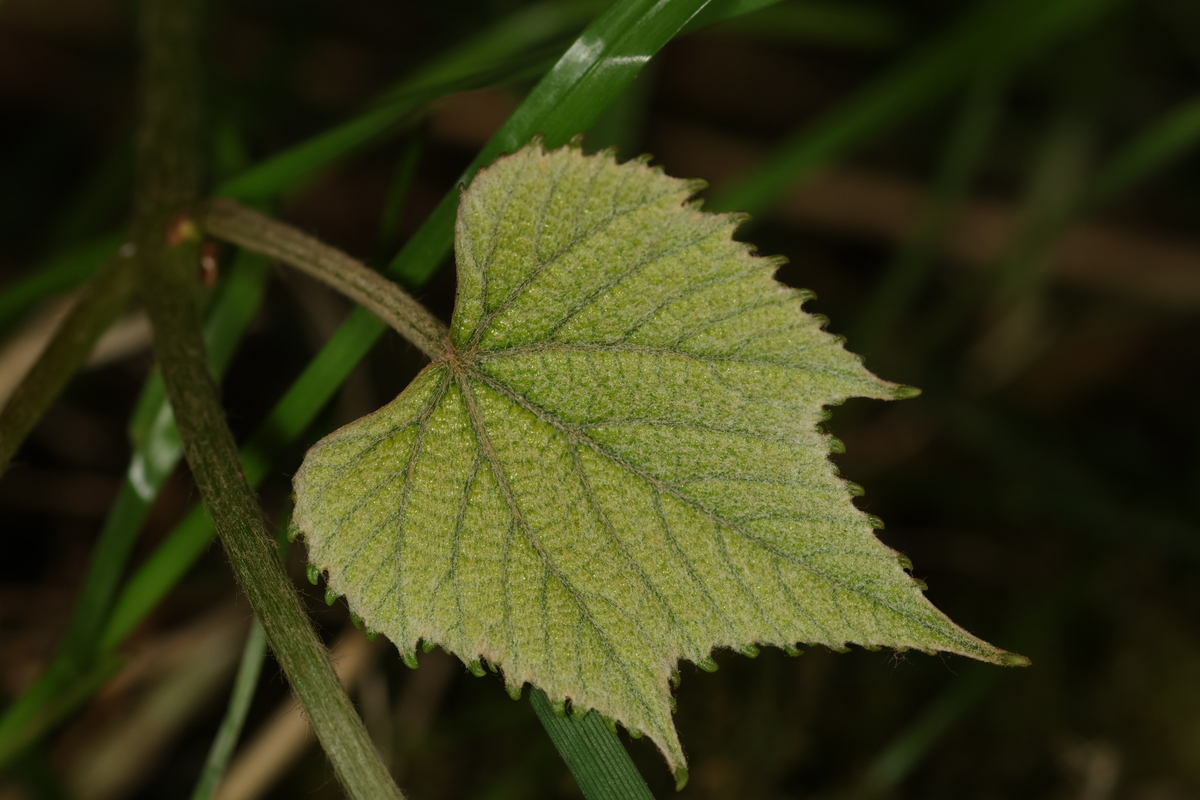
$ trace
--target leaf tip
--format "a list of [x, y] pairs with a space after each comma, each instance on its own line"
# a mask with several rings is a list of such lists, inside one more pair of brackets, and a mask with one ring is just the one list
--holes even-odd
[[696, 662], [696, 666], [702, 670], [711, 673], [718, 671], [718, 665], [711, 656], [707, 656]]
[[1015, 653], [1007, 651], [1000, 651], [995, 660], [996, 663], [1002, 666], [1013, 667], [1027, 667], [1032, 665], [1032, 660], [1025, 656]]
[[410, 669], [418, 669], [419, 663], [415, 652], [407, 652], [402, 655], [402, 660], [406, 667]]
[[675, 790], [678, 792], [683, 790], [687, 785], [689, 778], [689, 771], [685, 767], [680, 767], [675, 770], [674, 776], [675, 780]]
[[901, 400], [914, 398], [922, 394], [922, 390], [916, 387], [905, 385], [897, 385], [892, 391], [892, 399]]

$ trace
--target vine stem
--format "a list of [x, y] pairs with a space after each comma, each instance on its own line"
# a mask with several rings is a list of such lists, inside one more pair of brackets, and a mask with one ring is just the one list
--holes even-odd
[[347, 297], [370, 310], [435, 361], [445, 357], [450, 347], [449, 329], [414, 298], [394, 283], [346, 254], [294, 228], [230, 199], [218, 198], [205, 203], [195, 220], [207, 234], [257, 253], [285, 262], [324, 282]]
[[200, 7], [198, 0], [143, 0], [141, 34], [144, 59], [144, 109], [139, 134], [134, 228], [142, 295], [154, 329], [154, 346], [188, 463], [239, 582], [261, 622], [268, 641], [303, 706], [339, 780], [353, 799], [403, 798], [381, 761], [329, 662], [327, 651], [316, 637], [292, 585], [278, 561], [254, 493], [240, 465], [235, 440], [226, 423], [207, 364], [196, 299], [199, 289], [194, 242], [182, 215], [197, 198], [201, 176], [198, 144], [200, 81], [199, 57]]

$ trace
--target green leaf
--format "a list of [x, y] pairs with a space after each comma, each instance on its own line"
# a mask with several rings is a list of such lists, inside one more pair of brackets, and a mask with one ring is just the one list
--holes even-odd
[[854, 396], [898, 399], [914, 392], [874, 377], [800, 306], [807, 295], [772, 280], [780, 259], [759, 258], [731, 236], [742, 216], [705, 214], [687, 200], [702, 184], [668, 177], [640, 160], [617, 165], [610, 152], [588, 157], [575, 146], [547, 152], [537, 142], [481, 172], [461, 199], [456, 231], [459, 289], [446, 356], [432, 364], [390, 405], [326, 437], [311, 449], [295, 479], [297, 519], [312, 560], [368, 626], [385, 634], [407, 655], [424, 639], [471, 662], [483, 659], [502, 668], [510, 691], [529, 681], [553, 701], [596, 711], [655, 739], [674, 771], [686, 763], [671, 720], [670, 673], [680, 659], [704, 663], [713, 649], [812, 642], [840, 648], [849, 643], [954, 652], [997, 663], [1025, 662], [967, 634], [929, 604], [896, 555], [873, 536], [877, 522], [853, 506], [851, 490], [828, 460], [831, 439], [817, 428], [824, 407]]

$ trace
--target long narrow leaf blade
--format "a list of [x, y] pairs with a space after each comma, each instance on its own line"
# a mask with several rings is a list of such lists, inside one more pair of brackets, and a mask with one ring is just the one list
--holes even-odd
[[[641, 775], [634, 767], [616, 733], [607, 728], [599, 715], [593, 710], [577, 721], [569, 715], [557, 716], [546, 694], [540, 689], [532, 689], [530, 701], [541, 723], [588, 800], [653, 800], [653, 796]], [[687, 770], [681, 769], [684, 784]]]

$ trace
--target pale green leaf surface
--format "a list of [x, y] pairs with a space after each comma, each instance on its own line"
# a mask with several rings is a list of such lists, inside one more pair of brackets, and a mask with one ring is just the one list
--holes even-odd
[[949, 651], [1003, 664], [1020, 660], [967, 634], [934, 608], [874, 530], [829, 460], [830, 442], [818, 428], [824, 407], [854, 396], [888, 399], [911, 391], [875, 378], [800, 306], [807, 296], [772, 279], [779, 260], [758, 257], [732, 237], [739, 216], [706, 214], [687, 201], [700, 184], [671, 178], [639, 161], [622, 164], [569, 147], [546, 152], [536, 143], [482, 171], [461, 198], [456, 235], [459, 287], [447, 355], [428, 367], [392, 404], [330, 435], [312, 448], [295, 479], [297, 519], [314, 563], [363, 620], [410, 654], [421, 640], [439, 644], [468, 662], [483, 658], [500, 667], [511, 690], [531, 682], [553, 699], [596, 710], [654, 738], [674, 770], [685, 763], [670, 713], [670, 673], [680, 659], [698, 662], [720, 647], [862, 644]]

